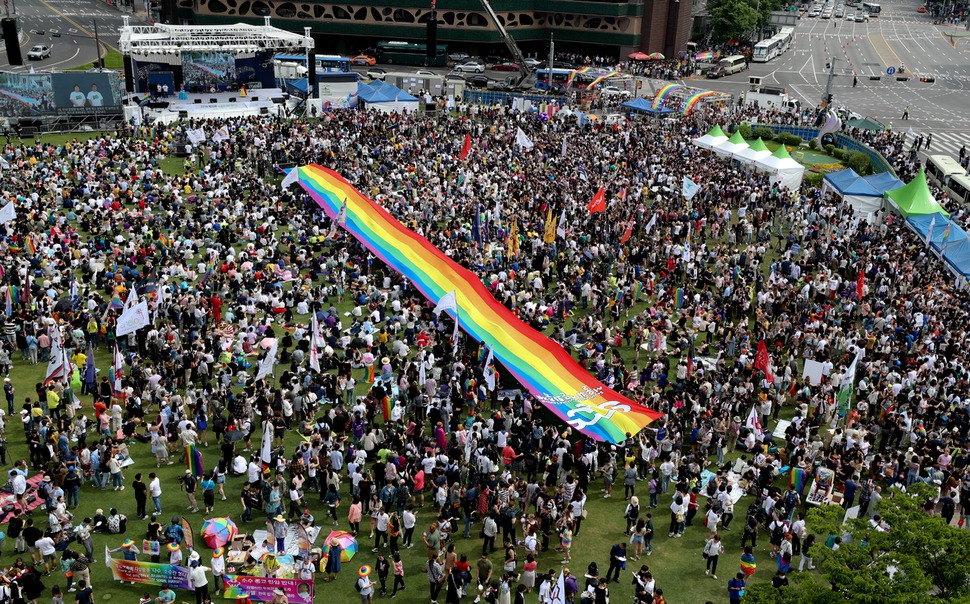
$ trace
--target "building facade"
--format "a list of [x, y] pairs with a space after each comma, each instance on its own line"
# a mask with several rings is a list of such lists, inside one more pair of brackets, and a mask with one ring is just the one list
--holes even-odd
[[[552, 34], [559, 48], [585, 49], [588, 53], [620, 57], [637, 50], [673, 55], [684, 48], [690, 34], [690, 1], [666, 0], [491, 0], [491, 5], [512, 37], [523, 47], [548, 43]], [[319, 50], [350, 53], [379, 39], [421, 41], [425, 39], [427, 22], [433, 14], [430, 0], [349, 0], [345, 2], [258, 0], [162, 0], [169, 3], [172, 19], [163, 14], [162, 19], [197, 24], [261, 23], [265, 16], [270, 16], [275, 26], [302, 32], [304, 27], [311, 27]], [[439, 0], [436, 6], [438, 41], [459, 50], [478, 49], [502, 44], [502, 39], [479, 0]]]

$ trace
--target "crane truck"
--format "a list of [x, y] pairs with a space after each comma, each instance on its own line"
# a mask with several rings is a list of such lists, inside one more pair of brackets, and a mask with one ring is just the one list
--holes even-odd
[[526, 63], [525, 57], [498, 17], [488, 0], [479, 0], [497, 27], [507, 48], [518, 66], [519, 72], [519, 77], [511, 76], [500, 82], [490, 83], [489, 88], [496, 90], [523, 91], [532, 89], [535, 85], [535, 75]]

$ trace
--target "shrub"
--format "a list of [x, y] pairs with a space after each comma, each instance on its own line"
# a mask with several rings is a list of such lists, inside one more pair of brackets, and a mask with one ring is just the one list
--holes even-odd
[[752, 129], [748, 123], [742, 123], [738, 125], [737, 130], [741, 135], [744, 139], [749, 140], [752, 138]]
[[828, 155], [835, 156], [835, 152], [836, 148], [833, 144], [828, 144], [823, 147]]
[[818, 149], [818, 143], [816, 139], [813, 139], [809, 141], [808, 145], [809, 149], [813, 150], [813, 151]]
[[847, 165], [861, 175], [867, 175], [871, 170], [871, 160], [868, 155], [860, 151], [856, 151], [848, 154]]
[[761, 138], [766, 141], [775, 139], [775, 134], [770, 128], [764, 127], [758, 127], [753, 130], [752, 135], [753, 138]]
[[824, 178], [824, 174], [817, 172], [807, 171], [804, 175], [803, 184], [810, 187], [817, 187], [821, 186]]

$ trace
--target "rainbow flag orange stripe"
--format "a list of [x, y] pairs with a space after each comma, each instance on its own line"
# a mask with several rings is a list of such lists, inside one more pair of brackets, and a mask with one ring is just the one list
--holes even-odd
[[473, 338], [493, 350], [495, 358], [539, 401], [573, 428], [598, 441], [620, 442], [637, 433], [662, 414], [645, 407], [604, 386], [585, 370], [559, 345], [527, 325], [496, 300], [478, 277], [452, 260], [424, 238], [404, 226], [379, 205], [365, 197], [334, 170], [315, 165], [298, 168], [298, 182], [332, 220], [346, 201], [346, 220], [343, 226], [382, 261], [402, 274], [430, 301], [435, 304], [446, 294], [454, 290], [457, 299], [459, 325]]

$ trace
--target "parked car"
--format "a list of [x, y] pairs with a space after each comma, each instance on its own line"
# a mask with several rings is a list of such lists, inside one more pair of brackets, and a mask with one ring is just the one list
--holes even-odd
[[349, 60], [352, 64], [357, 65], [371, 66], [376, 65], [376, 59], [371, 56], [362, 54], [353, 57]]
[[467, 81], [462, 75], [455, 73], [451, 73], [444, 76], [445, 81]]
[[480, 63], [469, 61], [455, 66], [455, 71], [466, 73], [484, 73], [485, 69], [484, 65]]
[[554, 61], [553, 66], [556, 69], [572, 69], [575, 67], [571, 62], [563, 61]]
[[718, 79], [726, 75], [726, 70], [722, 67], [717, 67], [710, 70], [706, 72], [706, 78], [711, 79]]
[[487, 88], [489, 78], [483, 75], [475, 75], [465, 78], [465, 80], [468, 86], [482, 89]]
[[438, 74], [432, 71], [428, 70], [417, 70], [414, 75], [429, 76], [438, 76], [441, 74]]
[[600, 89], [601, 95], [609, 97], [615, 96], [619, 96], [625, 98], [629, 97], [631, 94], [629, 91], [621, 89], [615, 86], [607, 86]]
[[51, 51], [49, 47], [45, 45], [35, 45], [27, 52], [27, 58], [31, 60], [40, 60], [51, 57]]
[[498, 71], [519, 71], [519, 64], [512, 62], [506, 61], [492, 65], [492, 69]]
[[496, 55], [486, 55], [485, 59], [485, 63], [489, 64], [500, 63], [508, 60], [507, 58], [502, 56]]
[[459, 62], [471, 57], [468, 54], [463, 52], [456, 52], [448, 55], [450, 60], [455, 62]]
[[373, 80], [384, 80], [387, 72], [383, 69], [377, 68], [372, 68], [367, 71], [365, 75], [369, 78]]
[[534, 69], [541, 66], [544, 63], [538, 59], [532, 58], [525, 59], [525, 64], [530, 68]]

